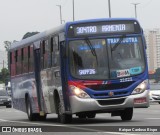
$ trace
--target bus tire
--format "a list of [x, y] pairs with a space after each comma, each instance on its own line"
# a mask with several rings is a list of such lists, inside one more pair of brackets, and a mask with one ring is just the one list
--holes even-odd
[[13, 106], [9, 105], [6, 105], [6, 108], [11, 108]]
[[122, 120], [124, 121], [128, 121], [132, 119], [133, 113], [133, 108], [126, 108], [126, 109], [122, 111], [120, 115]]
[[63, 106], [60, 100], [58, 100], [58, 105], [57, 103], [58, 107], [57, 105], [58, 109], [57, 107], [58, 114], [58, 118], [59, 122], [64, 124], [69, 123], [73, 122], [72, 121], [72, 115], [71, 114], [67, 114], [63, 113], [62, 108]]
[[26, 109], [28, 117], [28, 118], [30, 121], [34, 121], [37, 120], [38, 116], [38, 114], [34, 114], [32, 111], [31, 103], [29, 97], [27, 97], [26, 102]]

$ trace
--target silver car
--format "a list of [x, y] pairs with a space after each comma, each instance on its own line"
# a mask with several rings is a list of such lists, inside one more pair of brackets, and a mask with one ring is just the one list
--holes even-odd
[[6, 108], [11, 108], [12, 104], [11, 106], [11, 98], [6, 91], [7, 90], [0, 90], [0, 106], [6, 106]]
[[160, 84], [150, 84], [150, 101], [153, 102], [158, 102], [160, 105]]

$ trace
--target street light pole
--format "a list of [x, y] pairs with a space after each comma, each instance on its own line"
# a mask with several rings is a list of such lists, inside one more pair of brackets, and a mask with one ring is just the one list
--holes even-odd
[[108, 6], [109, 14], [109, 18], [111, 18], [111, 9], [110, 0], [108, 0]]
[[137, 8], [136, 8], [138, 4], [141, 4], [139, 3], [130, 3], [134, 5], [135, 9], [135, 18], [137, 18]]
[[73, 22], [75, 20], [74, 9], [74, 0], [73, 1]]
[[61, 9], [61, 5], [55, 5], [59, 7], [60, 11], [60, 22], [62, 25], [62, 14]]

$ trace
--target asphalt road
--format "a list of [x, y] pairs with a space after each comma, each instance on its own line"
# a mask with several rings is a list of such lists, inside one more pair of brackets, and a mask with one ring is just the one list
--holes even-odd
[[[38, 128], [37, 130], [47, 131], [48, 132], [38, 133], [34, 133], [38, 135], [41, 134], [48, 135], [52, 134], [53, 135], [65, 134], [66, 135], [76, 135], [74, 134], [84, 135], [84, 131], [86, 135], [91, 135], [95, 134], [102, 135], [100, 134], [111, 135], [134, 135], [139, 134], [139, 135], [143, 134], [150, 135], [155, 134], [159, 135], [160, 133], [160, 132], [151, 132], [153, 131], [160, 130], [160, 108], [160, 104], [156, 103], [152, 103], [149, 108], [140, 108], [134, 109], [134, 113], [133, 118], [131, 121], [122, 121], [120, 117], [113, 117], [112, 118], [110, 114], [97, 114], [95, 119], [80, 119], [75, 116], [73, 116], [73, 122], [70, 124], [66, 124], [66, 125], [58, 123], [56, 114], [51, 114], [47, 116], [47, 120], [45, 121], [37, 121], [31, 122], [27, 119], [27, 115], [24, 113], [19, 111], [12, 108], [10, 108], [0, 107], [0, 124], [1, 128], [4, 127], [12, 127], [18, 128], [17, 126], [25, 126], [23, 127], [22, 128], [23, 132], [26, 130], [26, 125], [27, 127], [27, 131], [32, 129], [33, 127]], [[22, 133], [25, 134], [30, 134], [32, 135], [33, 133], [26, 133]], [[145, 132], [145, 130], [150, 130], [150, 132]], [[7, 135], [11, 133], [4, 133], [2, 133]], [[13, 133], [11, 134], [16, 134], [18, 133]], [[114, 131], [118, 131], [119, 132], [114, 132]], [[131, 131], [135, 131], [133, 132], [129, 132]], [[16, 132], [16, 128], [15, 131]]]

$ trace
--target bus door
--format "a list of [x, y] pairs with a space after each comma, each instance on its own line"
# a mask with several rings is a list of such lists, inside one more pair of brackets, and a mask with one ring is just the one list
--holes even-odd
[[68, 85], [67, 81], [68, 83], [67, 73], [66, 68], [67, 70], [67, 63], [66, 65], [67, 61], [66, 62], [67, 58], [66, 60], [67, 53], [66, 55], [67, 51], [66, 50], [65, 40], [64, 33], [60, 33], [59, 36], [60, 51], [61, 57], [60, 55], [61, 59], [60, 57], [61, 61], [61, 70], [60, 68], [61, 72], [61, 75], [62, 89], [64, 104], [64, 108], [66, 113], [70, 113], [71, 109], [70, 111], [71, 108], [70, 107], [69, 97], [69, 94], [67, 88], [68, 90]]
[[35, 46], [34, 53], [34, 60], [35, 68], [34, 66], [35, 70], [35, 76], [37, 91], [37, 97], [38, 103], [40, 114], [42, 117], [44, 114], [44, 109], [45, 111], [44, 106], [43, 102], [44, 104], [42, 91], [41, 84], [41, 80], [40, 76], [41, 66], [41, 54], [40, 47]]

